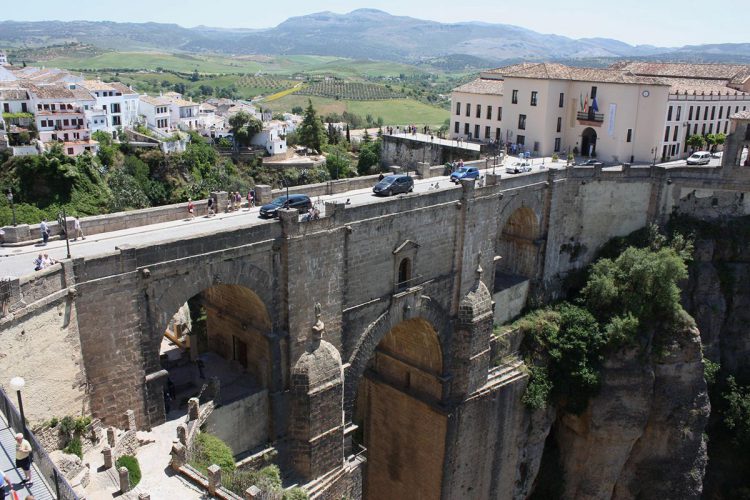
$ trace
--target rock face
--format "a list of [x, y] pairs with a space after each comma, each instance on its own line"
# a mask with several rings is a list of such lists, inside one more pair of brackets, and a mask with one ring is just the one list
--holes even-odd
[[569, 499], [638, 498], [700, 498], [706, 457], [703, 433], [710, 411], [703, 371], [700, 338], [697, 328], [687, 327], [670, 336], [672, 343], [646, 354], [640, 349], [621, 351], [609, 357], [602, 371], [602, 385], [600, 393], [592, 399], [586, 412], [579, 416], [562, 414], [555, 425], [565, 483], [564, 497]]

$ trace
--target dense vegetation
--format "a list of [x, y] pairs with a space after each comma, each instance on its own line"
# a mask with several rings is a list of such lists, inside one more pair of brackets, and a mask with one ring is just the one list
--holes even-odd
[[303, 500], [308, 498], [306, 493], [300, 488], [283, 489], [280, 469], [275, 465], [270, 465], [257, 470], [237, 470], [231, 448], [219, 438], [207, 433], [200, 433], [196, 438], [195, 449], [190, 464], [205, 475], [209, 466], [216, 464], [222, 469], [222, 485], [231, 491], [242, 496], [250, 486], [255, 485], [261, 490], [264, 498], [270, 500]]
[[[694, 323], [680, 304], [679, 282], [687, 277], [687, 261], [692, 253], [692, 243], [677, 233], [669, 241], [653, 226], [626, 239], [615, 242], [605, 248], [605, 253], [621, 250], [616, 258], [602, 257], [591, 266], [585, 286], [574, 300], [535, 311], [519, 320], [517, 324], [526, 334], [523, 348], [531, 374], [531, 379], [523, 400], [529, 406], [538, 408], [553, 404], [566, 411], [578, 414], [585, 410], [589, 400], [599, 389], [601, 364], [607, 355], [622, 348], [634, 348], [644, 351], [654, 349], [656, 356], [668, 344], [671, 336], [678, 335]], [[629, 245], [623, 250], [619, 247], [625, 243]]]

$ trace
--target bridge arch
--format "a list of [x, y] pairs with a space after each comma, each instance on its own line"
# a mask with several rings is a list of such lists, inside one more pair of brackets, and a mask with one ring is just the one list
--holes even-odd
[[498, 233], [498, 238], [496, 246], [497, 252], [502, 258], [497, 265], [497, 270], [503, 273], [517, 275], [533, 279], [538, 275], [538, 267], [539, 241], [541, 237], [541, 230], [539, 218], [533, 209], [522, 205], [513, 211]]

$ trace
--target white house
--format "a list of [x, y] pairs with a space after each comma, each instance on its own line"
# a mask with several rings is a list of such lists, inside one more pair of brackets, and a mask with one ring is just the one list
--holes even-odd
[[144, 117], [148, 127], [163, 133], [167, 133], [172, 129], [170, 106], [170, 100], [164, 97], [153, 97], [146, 95], [141, 95], [139, 99], [139, 114]]
[[139, 95], [133, 90], [119, 82], [108, 83], [97, 80], [87, 80], [80, 83], [81, 87], [86, 88], [96, 99], [95, 105], [87, 110], [87, 118], [92, 130], [103, 130], [111, 134], [115, 133], [118, 128], [132, 128], [136, 123], [138, 116]]
[[170, 101], [170, 115], [172, 126], [180, 128], [182, 130], [194, 130], [199, 128], [200, 112], [200, 104], [196, 102], [190, 101], [171, 95], [164, 97]]
[[261, 146], [271, 155], [285, 154], [287, 152], [286, 133], [287, 135], [286, 122], [275, 120], [264, 124], [263, 129], [251, 139], [251, 144]]

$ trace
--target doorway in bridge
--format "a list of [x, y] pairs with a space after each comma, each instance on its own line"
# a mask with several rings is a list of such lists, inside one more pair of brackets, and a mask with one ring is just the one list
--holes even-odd
[[437, 333], [429, 322], [419, 317], [401, 322], [390, 331], [378, 345], [359, 384], [353, 419], [360, 428], [355, 439], [367, 450], [367, 468], [364, 483], [364, 498], [369, 499], [390, 498], [394, 499], [421, 498], [440, 498], [447, 418], [438, 405], [442, 395], [442, 353]]
[[190, 298], [173, 317], [164, 333], [160, 349], [160, 364], [169, 374], [165, 395], [165, 411], [168, 407], [167, 419], [184, 417], [189, 397], [199, 397], [201, 403], [213, 399], [217, 406], [206, 422], [206, 431], [217, 436], [229, 444], [236, 456], [268, 444], [270, 433], [269, 387], [271, 376], [271, 354], [267, 335], [272, 329], [270, 317], [261, 299], [251, 289], [237, 285], [215, 285]]
[[496, 254], [501, 257], [496, 266], [493, 294], [493, 299], [495, 303], [495, 323], [501, 324], [511, 320], [523, 310], [527, 302], [530, 285], [530, 281], [536, 277], [538, 272], [540, 226], [537, 216], [531, 208], [525, 207], [520, 207], [513, 212], [501, 229], [496, 244]]
[[596, 151], [597, 133], [592, 127], [588, 127], [583, 130], [581, 138], [581, 155], [591, 157], [596, 155]]

